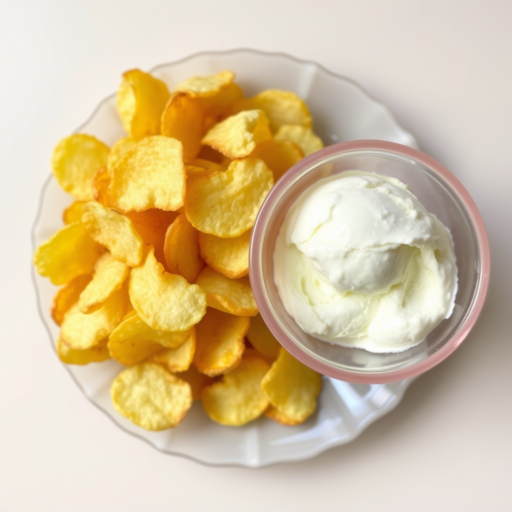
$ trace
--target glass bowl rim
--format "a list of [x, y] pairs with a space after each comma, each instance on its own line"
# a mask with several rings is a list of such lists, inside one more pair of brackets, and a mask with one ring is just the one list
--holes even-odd
[[[484, 222], [474, 201], [459, 180], [441, 164], [431, 157], [413, 148], [392, 142], [376, 140], [358, 140], [331, 145], [308, 156], [296, 164], [278, 181], [265, 200], [258, 214], [251, 237], [249, 275], [252, 288], [260, 313], [274, 335], [285, 349], [304, 364], [323, 374], [336, 379], [359, 384], [382, 384], [413, 377], [423, 373], [440, 363], [458, 348], [472, 329], [483, 307], [488, 290], [490, 274], [490, 248]], [[460, 326], [450, 339], [438, 350], [423, 360], [406, 367], [389, 371], [361, 372], [338, 368], [317, 359], [305, 351], [288, 336], [275, 319], [267, 300], [265, 286], [260, 272], [263, 237], [269, 217], [272, 215], [276, 202], [294, 181], [322, 162], [343, 154], [357, 151], [378, 151], [413, 160], [431, 170], [457, 197], [465, 208], [476, 235], [476, 243], [480, 257], [479, 274], [474, 297]]]

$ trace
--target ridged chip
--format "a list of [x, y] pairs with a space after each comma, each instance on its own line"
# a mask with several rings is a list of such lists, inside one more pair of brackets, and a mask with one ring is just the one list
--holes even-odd
[[242, 277], [248, 274], [249, 266], [249, 250], [252, 230], [248, 230], [237, 238], [220, 238], [212, 235], [199, 232], [198, 237], [199, 247], [201, 256], [209, 266], [218, 272], [229, 278], [234, 279]]
[[136, 141], [148, 136], [160, 134], [160, 121], [162, 113], [170, 95], [165, 83], [149, 74], [136, 69], [124, 73], [117, 95], [117, 105], [119, 115], [126, 133]]
[[192, 362], [195, 353], [196, 343], [195, 329], [192, 327], [190, 335], [186, 340], [186, 341], [176, 348], [167, 348], [162, 351], [160, 351], [151, 357], [150, 361], [155, 362], [164, 366], [172, 373], [183, 372], [188, 370]]
[[202, 139], [202, 143], [211, 147], [231, 159], [243, 158], [250, 155], [258, 143], [272, 138], [267, 118], [262, 110], [246, 110], [225, 119], [212, 127]]
[[93, 277], [79, 296], [79, 307], [81, 312], [85, 314], [89, 314], [99, 309], [111, 295], [121, 288], [130, 271], [129, 267], [124, 263], [115, 259], [111, 254], [107, 252], [100, 257], [95, 264]]
[[241, 362], [235, 369], [223, 376], [221, 380], [208, 386], [203, 390], [201, 398], [204, 410], [212, 420], [224, 425], [235, 426], [244, 425], [260, 416], [268, 406], [269, 401], [261, 389], [261, 382], [269, 368], [268, 363], [262, 358], [250, 356], [244, 356]]
[[194, 365], [192, 365], [185, 371], [179, 373], [178, 377], [183, 380], [189, 383], [191, 387], [193, 400], [198, 400], [201, 396], [202, 390], [213, 381], [213, 379], [202, 373], [198, 371]]
[[85, 274], [91, 274], [96, 260], [102, 251], [101, 247], [91, 238], [81, 222], [75, 222], [64, 227], [58, 231], [49, 239], [41, 244], [35, 252], [33, 260], [37, 271], [42, 277], [48, 277], [53, 284], [57, 285], [66, 284], [78, 275]]
[[243, 316], [254, 316], [258, 314], [258, 308], [248, 278], [244, 277], [237, 279], [230, 279], [219, 273], [209, 267], [205, 267], [196, 280], [196, 284], [200, 286], [206, 294], [208, 306], [234, 315]]
[[60, 186], [78, 200], [86, 201], [93, 198], [93, 193], [91, 185], [91, 181], [96, 172], [106, 166], [109, 152], [109, 148], [102, 142], [90, 135], [84, 134], [75, 134], [61, 140], [56, 147], [53, 153], [52, 160], [53, 173]]
[[111, 253], [114, 258], [125, 263], [130, 266], [136, 266], [140, 264], [142, 260], [143, 250], [143, 241], [141, 237], [135, 229], [131, 220], [126, 216], [113, 209], [108, 208], [97, 202], [91, 201], [83, 206], [83, 211], [82, 222], [90, 236], [99, 243], [105, 246]]
[[159, 364], [146, 362], [124, 370], [116, 377], [111, 387], [111, 396], [114, 407], [119, 413], [137, 425], [148, 430], [156, 431], [174, 427], [180, 423], [192, 404], [192, 392], [189, 384], [170, 373]]
[[51, 310], [51, 314], [53, 319], [57, 325], [61, 325], [65, 314], [79, 299], [80, 295], [91, 280], [92, 276], [87, 274], [83, 274], [76, 277], [57, 291], [53, 299]]
[[190, 177], [187, 184], [187, 192], [185, 210], [188, 219], [194, 227], [200, 231], [224, 238], [234, 238], [240, 236], [254, 225], [259, 209], [274, 183], [273, 173], [266, 167], [263, 161], [249, 157], [241, 160], [234, 160], [226, 171], [215, 172], [205, 176]]
[[253, 347], [268, 360], [273, 361], [278, 357], [281, 345], [280, 344], [273, 335], [267, 326], [260, 314], [259, 314], [251, 319], [251, 324], [248, 332], [246, 336]]
[[193, 363], [200, 372], [212, 377], [222, 374], [236, 367], [239, 363], [245, 348], [244, 337], [249, 327], [250, 318], [231, 315], [208, 307], [206, 315], [196, 327], [196, 350]]
[[318, 136], [314, 134], [311, 128], [300, 125], [282, 125], [280, 127], [275, 135], [275, 140], [288, 140], [293, 142], [301, 148], [305, 156], [307, 156], [323, 148], [324, 146], [322, 141]]
[[59, 358], [63, 363], [77, 365], [86, 365], [90, 363], [102, 362], [110, 359], [110, 355], [107, 346], [106, 340], [104, 340], [95, 346], [88, 349], [78, 350], [71, 348], [62, 341], [59, 337], [56, 346], [56, 351]]
[[65, 225], [67, 225], [76, 222], [80, 222], [82, 218], [82, 206], [87, 202], [83, 201], [75, 201], [64, 210], [62, 215], [62, 219]]
[[185, 93], [178, 92], [172, 94], [163, 112], [161, 122], [161, 134], [179, 140], [183, 146], [183, 158], [185, 162], [193, 160], [197, 155], [201, 147], [201, 139], [203, 134], [204, 114], [201, 102], [199, 98], [195, 98]]
[[127, 306], [127, 297], [125, 289], [121, 289], [111, 295], [99, 309], [89, 314], [82, 313], [78, 303], [74, 304], [65, 314], [61, 327], [61, 340], [71, 348], [78, 350], [83, 350], [88, 349], [97, 345], [102, 341], [106, 339], [122, 320], [126, 312]]
[[178, 274], [184, 277], [190, 283], [194, 282], [204, 265], [204, 261], [199, 253], [198, 238], [198, 233], [187, 219], [185, 214], [180, 214], [168, 228], [165, 237], [164, 251], [165, 259], [169, 272], [173, 274]]
[[193, 97], [197, 97], [204, 98], [213, 96], [219, 93], [223, 89], [229, 86], [233, 81], [235, 75], [232, 71], [226, 70], [216, 74], [207, 76], [197, 76], [189, 78], [180, 84], [175, 90], [177, 92], [185, 92]]
[[109, 176], [111, 177], [113, 173], [113, 170], [117, 165], [119, 161], [126, 151], [133, 147], [135, 141], [130, 137], [123, 137], [125, 138], [118, 139], [111, 148], [107, 161], [107, 171]]
[[291, 141], [287, 140], [277, 140], [274, 139], [258, 144], [251, 156], [263, 160], [267, 166], [274, 174], [274, 181], [277, 182], [289, 169], [303, 158], [304, 154], [298, 145]]
[[307, 127], [311, 127], [312, 123], [312, 119], [306, 104], [294, 92], [273, 89], [263, 91], [251, 98], [244, 99], [236, 103], [232, 112], [238, 112], [247, 110], [260, 109], [264, 111], [269, 121], [272, 131], [276, 132], [281, 126], [293, 124]]
[[261, 385], [264, 392], [273, 406], [286, 418], [295, 425], [304, 421], [316, 410], [317, 398], [322, 386], [322, 379], [321, 375], [304, 365], [282, 348], [277, 359], [263, 379]]
[[206, 312], [206, 294], [199, 286], [190, 284], [181, 276], [165, 272], [163, 266], [156, 259], [152, 249], [147, 254], [144, 264], [132, 270], [129, 285], [130, 301], [141, 318], [154, 329], [171, 332], [178, 331], [186, 331], [199, 322]]
[[157, 208], [168, 211], [178, 210], [184, 203], [186, 176], [183, 160], [182, 144], [177, 140], [158, 135], [145, 138], [126, 151], [113, 171], [109, 191], [110, 202], [123, 211], [142, 211], [152, 208]]

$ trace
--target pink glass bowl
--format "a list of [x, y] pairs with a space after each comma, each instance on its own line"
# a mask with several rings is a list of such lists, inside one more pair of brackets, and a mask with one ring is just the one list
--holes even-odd
[[[286, 173], [275, 186], [261, 208], [253, 231], [250, 253], [250, 280], [261, 315], [274, 335], [289, 352], [306, 365], [327, 376], [354, 383], [375, 384], [391, 382], [419, 375], [440, 363], [462, 343], [475, 323], [483, 306], [489, 282], [490, 260], [488, 240], [482, 219], [475, 204], [463, 186], [447, 169], [430, 157], [412, 148], [391, 142], [366, 140], [336, 144], [319, 151], [302, 160]], [[427, 209], [438, 217], [450, 230], [453, 237], [457, 262], [459, 284], [453, 314], [436, 327], [420, 345], [399, 353], [374, 354], [361, 349], [349, 348], [319, 340], [305, 333], [285, 310], [275, 285], [273, 257], [276, 239], [288, 209], [305, 189], [322, 178], [350, 170], [376, 172], [397, 178], [407, 184]]]

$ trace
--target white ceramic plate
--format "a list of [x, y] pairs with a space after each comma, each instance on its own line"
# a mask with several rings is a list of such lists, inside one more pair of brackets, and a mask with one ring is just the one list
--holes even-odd
[[[88, 399], [125, 431], [145, 441], [164, 453], [186, 457], [205, 464], [217, 466], [237, 465], [256, 468], [273, 464], [308, 459], [331, 447], [352, 441], [371, 423], [391, 410], [399, 403], [410, 381], [368, 386], [325, 379], [317, 413], [302, 425], [295, 427], [285, 427], [263, 417], [242, 428], [223, 427], [210, 421], [199, 403], [195, 404], [183, 422], [175, 429], [153, 433], [141, 429], [116, 413], [111, 404], [109, 393], [110, 384], [121, 368], [115, 361], [108, 362], [84, 366], [66, 366], [69, 372]], [[357, 139], [380, 139], [417, 147], [414, 137], [399, 126], [388, 109], [373, 99], [353, 81], [332, 73], [315, 63], [302, 61], [282, 54], [257, 52], [250, 50], [236, 50], [227, 52], [212, 52], [197, 54], [177, 62], [159, 66], [151, 71], [172, 89], [185, 78], [195, 75], [207, 75], [226, 69], [233, 69], [247, 97], [267, 88], [292, 90], [305, 99], [313, 115], [315, 131], [321, 136], [326, 144]], [[33, 230], [34, 249], [62, 226], [61, 211], [73, 200], [58, 187], [54, 178], [49, 178], [42, 192], [40, 208]], [[76, 131], [91, 134], [110, 144], [124, 135], [116, 110], [114, 95], [102, 102], [90, 118]], [[40, 313], [54, 345], [59, 331], [48, 313], [56, 289], [48, 280], [34, 274]]]

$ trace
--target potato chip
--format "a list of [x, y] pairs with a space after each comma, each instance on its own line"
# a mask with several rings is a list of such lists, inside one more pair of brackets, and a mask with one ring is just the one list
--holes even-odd
[[191, 364], [195, 353], [196, 343], [195, 329], [192, 327], [190, 335], [185, 342], [176, 348], [168, 348], [160, 351], [151, 357], [150, 361], [155, 362], [164, 366], [172, 373], [181, 372], [188, 370]]
[[134, 69], [123, 74], [123, 80], [118, 90], [117, 97], [117, 106], [120, 117], [126, 132], [136, 141], [151, 135], [156, 135], [160, 133], [160, 122], [162, 113], [169, 98], [170, 94], [165, 83], [147, 73]]
[[236, 238], [253, 226], [260, 207], [273, 185], [274, 180], [272, 172], [267, 168], [263, 161], [249, 157], [242, 160], [234, 160], [226, 171], [215, 172], [205, 176], [190, 177], [188, 181], [185, 209], [187, 217], [191, 224], [200, 231], [224, 238]]
[[177, 140], [162, 136], [156, 135], [144, 139], [137, 143], [123, 155], [114, 169], [109, 189], [109, 196], [113, 205], [124, 211], [142, 211], [152, 208], [175, 211], [184, 205], [186, 175], [182, 157], [182, 144]]
[[251, 98], [241, 100], [234, 105], [233, 113], [249, 110], [259, 109], [264, 111], [268, 119], [272, 131], [275, 132], [283, 125], [301, 125], [307, 127], [311, 127], [312, 121], [309, 111], [305, 103], [294, 92], [279, 90], [265, 90]]
[[219, 93], [223, 89], [228, 87], [233, 81], [235, 75], [232, 71], [226, 70], [210, 76], [197, 76], [187, 79], [178, 86], [175, 91], [180, 92], [184, 92], [193, 97], [197, 97], [204, 98], [213, 96]]
[[200, 286], [206, 293], [207, 301], [208, 306], [234, 315], [245, 316], [254, 316], [258, 314], [258, 310], [250, 284], [249, 280], [246, 276], [238, 279], [230, 279], [217, 272], [209, 267], [205, 267], [196, 280], [196, 284]]
[[250, 155], [258, 143], [272, 138], [267, 118], [262, 110], [247, 110], [229, 117], [212, 127], [202, 139], [202, 143], [213, 148], [229, 158], [233, 159], [246, 157]]
[[191, 365], [188, 370], [179, 373], [178, 377], [188, 383], [191, 387], [192, 393], [192, 397], [194, 401], [199, 399], [204, 388], [208, 385], [213, 382], [212, 378], [198, 371], [194, 365]]
[[220, 238], [212, 235], [199, 232], [198, 235], [199, 248], [201, 255], [207, 264], [213, 269], [227, 277], [233, 279], [239, 278], [248, 274], [249, 266], [249, 250], [252, 230], [250, 230], [235, 238]]
[[44, 277], [48, 277], [53, 284], [57, 285], [66, 284], [78, 275], [85, 274], [91, 274], [96, 260], [102, 251], [101, 247], [91, 238], [81, 222], [75, 222], [62, 228], [49, 239], [38, 247], [34, 254], [34, 264], [38, 273]]
[[109, 177], [112, 177], [113, 170], [117, 165], [122, 156], [126, 153], [126, 151], [133, 147], [135, 141], [130, 137], [123, 137], [125, 138], [118, 139], [111, 148], [107, 161], [107, 170]]
[[191, 330], [180, 332], [172, 332], [156, 331], [149, 326], [133, 311], [126, 315], [121, 323], [114, 329], [110, 335], [108, 343], [109, 350], [112, 357], [122, 364], [127, 365], [131, 365], [136, 364], [153, 355], [168, 348], [173, 349], [185, 343], [192, 335]]
[[248, 317], [236, 316], [221, 312], [215, 309], [208, 308], [206, 315], [196, 327], [196, 350], [193, 363], [200, 372], [212, 377], [222, 374], [236, 367], [239, 363], [245, 348], [244, 337], [249, 327], [250, 321]]
[[321, 375], [299, 362], [285, 350], [281, 348], [277, 359], [263, 379], [261, 385], [264, 392], [273, 406], [285, 417], [295, 424], [301, 423], [315, 411], [317, 398], [322, 386], [322, 379]]
[[67, 345], [59, 338], [56, 345], [56, 351], [58, 356], [61, 361], [67, 364], [80, 365], [86, 365], [90, 363], [101, 362], [110, 359], [110, 355], [107, 346], [106, 340], [104, 340], [95, 346], [88, 349], [80, 350], [76, 350], [71, 348]]
[[271, 405], [265, 410], [264, 415], [267, 417], [283, 425], [288, 426], [296, 426], [302, 422], [295, 419], [292, 419], [287, 416], [281, 411]]
[[129, 285], [129, 291], [131, 303], [141, 318], [151, 327], [156, 330], [172, 332], [177, 331], [186, 331], [199, 322], [206, 312], [206, 294], [198, 285], [189, 285], [184, 277], [165, 272], [162, 265], [158, 263], [154, 255], [154, 251], [150, 249], [143, 265], [132, 270]]
[[279, 343], [268, 328], [260, 314], [251, 319], [251, 324], [248, 332], [246, 336], [253, 347], [268, 360], [273, 361], [278, 357], [281, 345]]
[[137, 425], [148, 430], [156, 431], [174, 427], [179, 424], [192, 404], [192, 392], [189, 384], [170, 373], [158, 364], [146, 362], [124, 370], [116, 377], [111, 387], [111, 396], [114, 408], [122, 415]]
[[191, 177], [204, 176], [205, 176], [211, 173], [211, 172], [204, 168], [191, 165], [187, 165], [185, 166], [187, 178]]
[[79, 300], [79, 308], [82, 313], [89, 314], [99, 309], [111, 295], [122, 287], [123, 283], [129, 274], [129, 267], [124, 263], [113, 258], [111, 254], [107, 252], [98, 259], [95, 265], [94, 272], [92, 279], [87, 285], [80, 295]]
[[95, 201], [91, 201], [83, 206], [83, 212], [82, 221], [88, 233], [94, 240], [108, 248], [114, 258], [125, 263], [130, 266], [136, 266], [140, 264], [142, 260], [143, 250], [143, 242], [141, 237], [135, 229], [131, 220], [114, 209], [108, 208]]
[[203, 168], [203, 169], [208, 171], [209, 173], [219, 171], [224, 171], [225, 169], [223, 166], [216, 162], [211, 161], [198, 158], [196, 158], [189, 163], [189, 166], [193, 166], [199, 168]]
[[212, 96], [200, 98], [201, 103], [206, 117], [206, 124], [212, 123], [215, 124], [226, 117], [228, 117], [235, 103], [239, 101], [243, 98], [243, 93], [241, 87], [234, 83], [231, 83]]
[[142, 212], [128, 212], [126, 215], [132, 222], [136, 230], [142, 238], [145, 247], [153, 246], [155, 251], [155, 256], [158, 261], [165, 265], [164, 247], [165, 235], [169, 225], [178, 217], [179, 213], [160, 210], [158, 209], [150, 209]]
[[109, 148], [102, 142], [90, 135], [84, 134], [75, 134], [61, 140], [53, 151], [52, 162], [53, 173], [58, 183], [64, 190], [72, 195], [75, 199], [85, 201], [92, 199], [92, 195], [91, 180], [95, 173], [106, 165], [109, 152]]
[[280, 177], [305, 156], [299, 146], [293, 142], [288, 140], [276, 140], [272, 139], [258, 144], [251, 156], [263, 160], [267, 166], [274, 173], [274, 181], [278, 181]]
[[76, 222], [80, 222], [82, 218], [82, 206], [87, 202], [83, 201], [75, 201], [63, 211], [62, 219], [65, 225], [67, 225]]
[[241, 426], [259, 417], [268, 406], [269, 401], [261, 389], [261, 382], [270, 367], [264, 359], [258, 357], [244, 356], [241, 362], [234, 370], [223, 376], [221, 380], [212, 384], [204, 389], [201, 397], [204, 410], [212, 420], [224, 425], [235, 426]]
[[169, 272], [173, 274], [178, 274], [184, 277], [189, 283], [193, 283], [204, 265], [204, 262], [199, 253], [197, 236], [197, 232], [187, 219], [185, 214], [181, 214], [176, 219], [169, 227], [165, 236], [165, 242], [164, 249], [165, 259]]
[[288, 140], [293, 142], [299, 146], [303, 152], [305, 156], [307, 156], [323, 148], [324, 146], [320, 138], [314, 134], [311, 128], [300, 125], [282, 125], [280, 127], [275, 135], [275, 140]]
[[183, 146], [183, 158], [186, 162], [194, 159], [199, 152], [201, 145], [201, 139], [203, 134], [204, 114], [200, 100], [185, 93], [173, 93], [170, 98], [163, 112], [161, 122], [161, 131], [162, 135], [179, 140]]
[[108, 189], [110, 182], [110, 178], [106, 169], [106, 168], [98, 171], [93, 177], [92, 181], [93, 199], [98, 202], [105, 206], [110, 207], [111, 205], [108, 193]]
[[121, 289], [110, 296], [100, 308], [92, 313], [88, 314], [81, 313], [78, 302], [75, 304], [65, 313], [61, 328], [61, 337], [63, 342], [73, 349], [78, 350], [84, 350], [95, 346], [107, 338], [114, 329], [122, 320], [127, 308], [127, 298], [125, 289]]
[[58, 291], [54, 297], [51, 308], [51, 314], [53, 319], [57, 325], [61, 325], [65, 314], [79, 299], [81, 293], [89, 283], [92, 277], [91, 275], [84, 274], [76, 277], [61, 288]]

